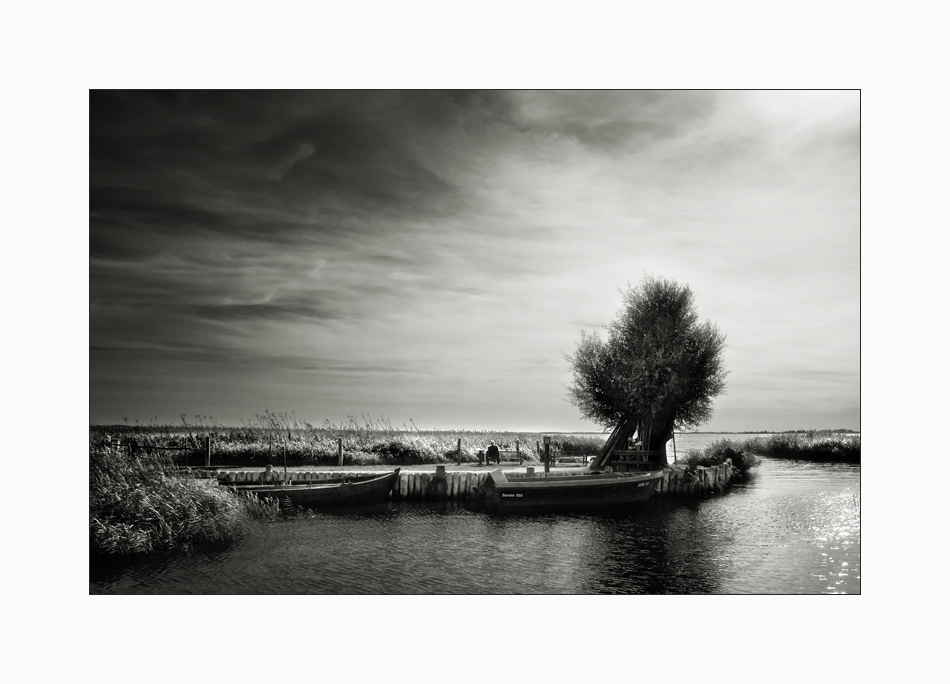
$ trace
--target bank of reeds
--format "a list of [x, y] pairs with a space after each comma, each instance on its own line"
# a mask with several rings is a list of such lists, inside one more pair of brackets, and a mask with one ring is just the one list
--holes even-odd
[[818, 431], [801, 433], [781, 433], [747, 439], [741, 443], [742, 449], [771, 457], [818, 461], [853, 463], [860, 463], [860, 434], [846, 435], [825, 433]]
[[241, 535], [251, 519], [276, 519], [280, 514], [276, 505], [246, 496], [239, 496], [218, 487], [212, 482], [176, 472], [168, 455], [139, 453], [131, 455], [124, 450], [94, 445], [90, 450], [90, 509], [89, 518], [90, 552], [92, 556], [113, 557], [156, 553], [227, 544]]
[[731, 457], [734, 465], [743, 475], [760, 464], [762, 455], [772, 457], [827, 462], [860, 463], [860, 435], [845, 435], [815, 431], [791, 433], [780, 433], [738, 440], [720, 439], [701, 450], [688, 450], [686, 461], [688, 465], [716, 465]]
[[[225, 427], [206, 417], [197, 416], [190, 422], [182, 415], [182, 426], [144, 425], [100, 426], [91, 428], [91, 440], [101, 445], [114, 444], [118, 440], [132, 447], [135, 452], [172, 454], [179, 464], [199, 465], [204, 463], [207, 437], [212, 437], [212, 465], [262, 466], [268, 463], [292, 466], [325, 466], [338, 464], [340, 439], [342, 443], [344, 465], [393, 466], [457, 462], [460, 438], [462, 463], [478, 462], [478, 451], [486, 449], [491, 440], [504, 450], [514, 450], [517, 443], [526, 461], [539, 461], [538, 444], [542, 442], [543, 434], [506, 431], [477, 431], [423, 430], [412, 424], [395, 427], [385, 418], [351, 417], [346, 423], [315, 426], [299, 420], [292, 414], [266, 412], [236, 427]], [[606, 437], [554, 435], [554, 450], [596, 453]]]

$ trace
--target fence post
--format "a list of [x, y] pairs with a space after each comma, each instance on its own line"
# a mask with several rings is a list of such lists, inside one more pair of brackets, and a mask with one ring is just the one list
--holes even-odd
[[206, 454], [205, 465], [210, 467], [211, 463], [211, 446], [212, 440], [209, 434], [206, 439]]
[[458, 464], [460, 467], [462, 463], [461, 446], [461, 438], [458, 438], [457, 447], [457, 458]]
[[343, 440], [341, 436], [338, 440], [338, 465], [343, 467]]

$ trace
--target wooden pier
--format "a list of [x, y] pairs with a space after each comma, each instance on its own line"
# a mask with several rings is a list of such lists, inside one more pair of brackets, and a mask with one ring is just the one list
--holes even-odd
[[[393, 500], [420, 501], [462, 501], [483, 482], [492, 468], [447, 471], [445, 466], [433, 466], [433, 470], [402, 470], [392, 494]], [[656, 495], [674, 495], [687, 496], [704, 495], [724, 490], [733, 479], [733, 467], [728, 458], [725, 463], [712, 467], [697, 466], [693, 471], [677, 464], [667, 468], [655, 491]], [[361, 478], [393, 472], [391, 468], [346, 471], [294, 470], [279, 473], [280, 480], [297, 484], [335, 482], [351, 478]], [[250, 484], [263, 482], [263, 469], [248, 470], [216, 470], [212, 476], [224, 484]], [[529, 467], [502, 468], [508, 479], [531, 477], [546, 477], [543, 470]], [[582, 476], [590, 472], [584, 468], [556, 468], [550, 474]]]

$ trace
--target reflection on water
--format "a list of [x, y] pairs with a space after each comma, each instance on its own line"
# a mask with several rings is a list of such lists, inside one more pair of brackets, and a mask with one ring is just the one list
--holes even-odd
[[766, 460], [748, 483], [734, 485], [727, 494], [700, 499], [655, 499], [628, 513], [497, 517], [450, 504], [435, 508], [419, 504], [391, 504], [355, 511], [324, 513], [258, 526], [242, 542], [226, 550], [118, 568], [92, 570], [90, 593], [373, 594], [689, 593], [860, 593], [860, 466]]

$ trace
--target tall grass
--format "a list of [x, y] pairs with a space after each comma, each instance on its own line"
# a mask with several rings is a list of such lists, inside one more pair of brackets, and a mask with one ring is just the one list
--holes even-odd
[[720, 464], [727, 458], [731, 458], [733, 464], [743, 474], [761, 464], [761, 455], [779, 458], [790, 458], [803, 460], [852, 463], [860, 463], [860, 435], [843, 435], [817, 431], [793, 433], [781, 433], [735, 441], [730, 439], [720, 439], [701, 450], [688, 450], [686, 461], [690, 466], [701, 465], [707, 466]]
[[209, 481], [179, 476], [170, 469], [170, 460], [167, 456], [143, 454], [131, 456], [123, 450], [95, 446], [90, 451], [90, 508], [89, 519], [90, 551], [92, 556], [123, 556], [189, 549], [199, 546], [224, 545], [239, 537], [252, 519], [278, 517], [277, 505], [233, 494]]
[[742, 447], [747, 450], [772, 457], [819, 461], [827, 461], [851, 463], [860, 463], [860, 435], [835, 435], [813, 431], [802, 433], [787, 433], [773, 434], [766, 437], [756, 437], [742, 441]]
[[[462, 439], [461, 454], [463, 462], [473, 463], [478, 461], [478, 451], [484, 450], [492, 440], [504, 450], [514, 450], [517, 442], [525, 460], [539, 461], [537, 446], [542, 440], [543, 434], [507, 431], [420, 430], [413, 422], [395, 428], [386, 418], [350, 417], [345, 423], [335, 424], [326, 421], [320, 427], [298, 420], [294, 414], [266, 412], [236, 427], [223, 427], [210, 418], [197, 416], [192, 423], [183, 416], [181, 426], [151, 424], [147, 425], [100, 426], [91, 428], [90, 440], [101, 445], [107, 445], [120, 438], [124, 444], [133, 443], [135, 450], [148, 453], [171, 447], [178, 463], [188, 462], [192, 465], [204, 463], [206, 437], [212, 437], [212, 463], [216, 465], [244, 465], [261, 466], [267, 463], [282, 464], [285, 456], [288, 466], [333, 465], [338, 463], [339, 440], [342, 440], [344, 464], [390, 466], [455, 462], [457, 458], [458, 439]], [[604, 436], [558, 436], [554, 438], [554, 451], [568, 450], [595, 453], [603, 443]]]

